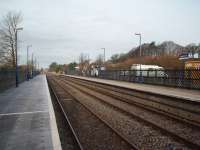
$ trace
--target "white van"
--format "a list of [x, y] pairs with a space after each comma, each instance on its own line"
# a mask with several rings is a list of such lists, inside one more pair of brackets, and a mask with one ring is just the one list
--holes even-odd
[[136, 76], [140, 76], [141, 73], [141, 76], [146, 77], [167, 77], [167, 75], [164, 71], [164, 68], [156, 65], [146, 65], [138, 64], [134, 64], [131, 66], [131, 70], [135, 70], [134, 75]]
[[96, 76], [94, 77], [98, 76], [99, 72], [98, 68], [92, 68], [91, 71], [91, 76]]

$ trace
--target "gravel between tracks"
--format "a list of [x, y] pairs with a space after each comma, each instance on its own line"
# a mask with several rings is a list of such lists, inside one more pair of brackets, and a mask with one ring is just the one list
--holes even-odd
[[76, 144], [76, 142], [73, 136], [73, 133], [72, 133], [70, 128], [68, 124], [65, 119], [64, 115], [63, 115], [60, 107], [57, 101], [56, 100], [55, 96], [53, 94], [51, 90], [50, 94], [51, 92], [51, 97], [54, 110], [55, 114], [56, 120], [57, 125], [60, 139], [62, 148], [62, 150], [79, 150], [79, 148]]
[[[197, 144], [200, 145], [200, 128], [193, 126], [187, 124], [171, 118], [167, 116], [161, 115], [157, 113], [143, 109], [132, 104], [127, 103], [119, 100], [114, 99], [108, 96], [100, 94], [99, 92], [95, 92], [93, 91], [92, 94], [110, 103], [115, 106], [119, 107], [133, 114], [134, 115], [140, 116], [140, 117], [153, 123], [159, 125], [157, 126], [163, 127], [169, 131], [178, 135], [185, 138], [185, 139]], [[90, 94], [91, 92], [92, 90], [90, 90]], [[99, 87], [98, 89], [100, 90]]]
[[128, 115], [126, 115], [118, 110], [97, 100], [96, 100], [92, 97], [84, 94], [68, 85], [66, 85], [66, 86], [71, 93], [73, 95], [77, 97], [80, 101], [80, 102], [85, 104], [89, 108], [93, 111], [94, 111], [100, 116], [106, 120], [104, 121], [106, 121], [123, 134], [129, 137], [135, 145], [137, 145], [139, 149], [166, 149], [170, 147], [173, 147], [177, 149], [189, 149], [187, 146], [177, 141], [169, 136], [162, 134], [159, 130], [155, 130], [152, 126], [146, 124]]
[[84, 149], [93, 150], [104, 150], [102, 149], [110, 150], [114, 150], [112, 149], [119, 150], [128, 150], [133, 149], [125, 142], [115, 133], [107, 126], [103, 123], [97, 118], [89, 111], [83, 106], [78, 102], [71, 97], [67, 93], [60, 90], [56, 90], [59, 96], [60, 101], [76, 133]]

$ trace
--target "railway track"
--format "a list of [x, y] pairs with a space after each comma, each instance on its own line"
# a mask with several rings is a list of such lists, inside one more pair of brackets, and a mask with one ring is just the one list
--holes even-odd
[[180, 98], [174, 98], [167, 96], [155, 94], [153, 93], [143, 92], [135, 90], [127, 89], [114, 86], [107, 85], [105, 84], [101, 84], [97, 82], [93, 82], [76, 78], [72, 78], [69, 80], [83, 85], [93, 89], [94, 90], [105, 94], [121, 100], [121, 101], [125, 101], [129, 103], [134, 104], [133, 103], [144, 108], [149, 109], [180, 120], [196, 126], [200, 126], [200, 102], [194, 101], [185, 100]]
[[[56, 96], [60, 106], [62, 109], [63, 114], [65, 114], [67, 122], [69, 123], [72, 130], [75, 138], [81, 150], [82, 149], [114, 149], [118, 150], [125, 149], [125, 150], [136, 149], [135, 145], [131, 144], [133, 143], [128, 143], [122, 136], [118, 134], [118, 132], [112, 129], [109, 125], [104, 122], [103, 121], [103, 124], [101, 118], [97, 116], [85, 107], [80, 103], [74, 99], [74, 97], [70, 95], [64, 86], [57, 80], [56, 80], [50, 76], [48, 76], [48, 80], [50, 88], [54, 91], [53, 92]], [[79, 119], [77, 123], [77, 118], [83, 119], [81, 120], [83, 121], [80, 120]], [[95, 133], [90, 131], [95, 130]], [[90, 129], [86, 129], [89, 127], [90, 125]], [[82, 116], [81, 118], [79, 117]]]
[[[61, 113], [64, 117], [63, 117], [65, 122], [66, 120], [67, 125], [64, 127], [67, 128], [68, 135], [66, 136], [68, 136], [63, 143], [60, 144], [64, 145], [62, 144], [66, 144], [69, 146], [61, 146], [66, 148], [63, 149], [79, 150], [83, 150], [83, 148], [73, 128], [69, 120], [68, 116], [65, 111], [60, 101], [60, 96], [61, 96], [58, 92], [59, 89], [55, 87], [57, 86], [55, 84], [53, 88], [53, 86], [49, 86], [50, 88], [51, 94], [51, 98], [52, 96], [53, 100], [55, 100], [57, 104], [53, 104], [60, 108], [57, 109], [61, 108], [60, 109]], [[49, 85], [53, 83], [48, 82], [49, 84]]]
[[[130, 105], [134, 105], [128, 101], [126, 100], [128, 99], [122, 99], [122, 95], [117, 95], [116, 90], [117, 89], [113, 89], [113, 87], [108, 87], [112, 89], [108, 89], [105, 85], [101, 85], [96, 83], [83, 81], [84, 80], [77, 80], [70, 78], [70, 80], [65, 77], [61, 81], [64, 82], [72, 87], [76, 88], [77, 89], [82, 92], [94, 97], [101, 101], [108, 99], [111, 97], [114, 97], [115, 101], [115, 103], [113, 99], [113, 103], [109, 102], [110, 105], [114, 106], [120, 110], [122, 110], [127, 113], [141, 120], [142, 120], [160, 130], [164, 133], [174, 138], [179, 141], [183, 141], [181, 142], [184, 143], [189, 147], [193, 148], [194, 149], [199, 149], [199, 136], [200, 132], [199, 131], [199, 127], [193, 124], [194, 123], [190, 124], [188, 120], [185, 123], [185, 119], [181, 120], [183, 119], [178, 118], [178, 120], [173, 120], [178, 117], [174, 117], [170, 118], [168, 117], [170, 116], [166, 115], [157, 115], [161, 113], [156, 111], [152, 113], [154, 111], [146, 111], [145, 107], [142, 108], [145, 108], [144, 110], [140, 111], [137, 110], [137, 113], [133, 114], [133, 107], [128, 109], [127, 110], [128, 106], [124, 106], [123, 105], [124, 109], [120, 106], [121, 105], [125, 103], [121, 103], [117, 107], [116, 104], [116, 100], [120, 101], [125, 102]], [[114, 91], [116, 92], [114, 94], [108, 93]], [[99, 92], [100, 93], [104, 94], [98, 96]], [[110, 96], [110, 97], [105, 97], [105, 95]], [[115, 95], [116, 96], [111, 96], [113, 95], [111, 94]], [[134, 109], [137, 109], [136, 106]], [[85, 89], [88, 88], [87, 90]], [[141, 115], [138, 114], [143, 114]]]

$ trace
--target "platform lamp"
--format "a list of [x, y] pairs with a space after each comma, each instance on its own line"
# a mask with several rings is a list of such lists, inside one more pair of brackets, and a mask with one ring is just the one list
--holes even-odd
[[100, 48], [103, 49], [104, 55], [104, 67], [105, 65], [105, 48]]
[[140, 56], [140, 80], [139, 81], [141, 82], [142, 77], [141, 64], [141, 57], [142, 53], [141, 48], [141, 37], [142, 39], [141, 33], [135, 33], [136, 36], [139, 36], [139, 42]]
[[17, 41], [18, 43], [17, 37], [18, 31], [23, 30], [23, 28], [16, 28], [15, 37], [15, 44], [16, 48], [15, 46], [16, 52], [15, 50], [16, 57], [15, 55], [16, 59], [15, 57], [16, 63], [15, 61], [16, 65], [15, 63], [16, 70], [15, 68], [16, 82], [16, 87], [18, 87], [18, 81], [19, 83], [18, 79], [19, 81], [18, 76], [18, 62], [17, 49]]
[[27, 69], [26, 67], [27, 73], [27, 82], [29, 79], [29, 48], [33, 46], [31, 45], [27, 45]]

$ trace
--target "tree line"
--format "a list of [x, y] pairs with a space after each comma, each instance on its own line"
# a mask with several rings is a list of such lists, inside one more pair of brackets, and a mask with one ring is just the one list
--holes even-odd
[[71, 73], [75, 71], [75, 70], [79, 70], [80, 72], [84, 72], [88, 71], [91, 67], [92, 65], [95, 66], [103, 66], [103, 55], [99, 54], [96, 58], [94, 62], [91, 63], [91, 59], [90, 59], [88, 54], [82, 53], [79, 56], [79, 61], [77, 62], [72, 62], [68, 64], [59, 64], [56, 62], [52, 62], [49, 66], [49, 70], [50, 72], [54, 72], [59, 73], [57, 72], [64, 73], [62, 72], [68, 73], [66, 72]]

